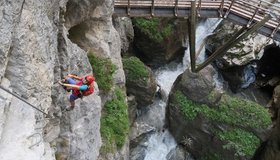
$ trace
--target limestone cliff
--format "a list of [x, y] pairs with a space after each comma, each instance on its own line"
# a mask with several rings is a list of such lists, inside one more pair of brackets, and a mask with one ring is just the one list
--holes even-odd
[[[92, 72], [91, 66], [88, 60], [86, 51], [90, 49], [96, 51], [101, 51], [98, 54], [108, 57], [118, 66], [117, 72], [114, 76], [116, 83], [124, 83], [124, 79], [120, 56], [120, 43], [118, 35], [112, 26], [111, 17], [113, 5], [112, 1], [66, 0], [51, 0], [47, 1], [41, 0], [6, 0], [0, 2], [0, 80], [1, 86], [8, 89], [49, 115], [48, 117], [34, 109], [27, 104], [1, 89], [0, 90], [0, 160], [13, 160], [17, 159], [24, 160], [41, 160], [66, 159], [93, 160], [98, 158], [101, 145], [101, 138], [99, 130], [100, 126], [101, 108], [101, 99], [98, 93], [98, 86], [95, 82], [95, 93], [92, 95], [77, 101], [75, 109], [71, 112], [61, 113], [61, 108], [69, 105], [67, 100], [70, 93], [64, 91], [56, 82], [69, 73], [74, 73], [82, 76]], [[89, 27], [81, 37], [85, 36], [83, 46], [69, 38], [73, 33], [73, 27], [81, 25]]]

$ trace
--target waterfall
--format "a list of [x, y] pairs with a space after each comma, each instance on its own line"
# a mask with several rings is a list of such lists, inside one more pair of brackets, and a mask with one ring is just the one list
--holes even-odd
[[[167, 156], [169, 152], [177, 146], [176, 141], [165, 126], [164, 127], [165, 122], [166, 102], [167, 102], [169, 93], [176, 78], [188, 68], [189, 64], [189, 52], [188, 48], [185, 52], [184, 58], [180, 64], [173, 62], [168, 64], [153, 71], [154, 73], [157, 84], [161, 87], [161, 98], [157, 97], [152, 105], [147, 107], [148, 111], [140, 117], [138, 118], [138, 122], [144, 123], [154, 127], [154, 132], [150, 133], [148, 138], [147, 138], [145, 143], [141, 143], [143, 148], [145, 149], [141, 148], [141, 155], [138, 155], [142, 158], [136, 158], [134, 159], [155, 160], [167, 160], [166, 156]], [[209, 19], [200, 22], [197, 27], [196, 32], [196, 46], [202, 46], [206, 37], [211, 34], [221, 20], [217, 19]], [[204, 60], [204, 47], [200, 50], [203, 54], [199, 54], [198, 61]]]
[[165, 130], [155, 134], [153, 134], [150, 138], [148, 142], [149, 144], [147, 150], [148, 151], [144, 160], [165, 160], [167, 155], [170, 151], [176, 147], [176, 143], [174, 139], [167, 129]]
[[[218, 25], [222, 20], [223, 19], [213, 18], [210, 19], [210, 18], [203, 21], [202, 21], [197, 25], [196, 32], [196, 58], [197, 56], [196, 61], [197, 64], [203, 62], [205, 58], [204, 56], [205, 56], [204, 52], [205, 50], [205, 38], [213, 33], [213, 32]], [[185, 52], [185, 54], [183, 60], [183, 67], [186, 68], [187, 68], [190, 62], [190, 55], [189, 46], [188, 48]], [[187, 43], [187, 40], [186, 41]]]

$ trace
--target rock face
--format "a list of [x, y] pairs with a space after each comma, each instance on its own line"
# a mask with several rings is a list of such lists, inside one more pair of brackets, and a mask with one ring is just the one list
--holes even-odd
[[[93, 95], [77, 100], [75, 109], [71, 112], [61, 113], [61, 108], [69, 105], [67, 100], [69, 95], [56, 82], [69, 73], [74, 73], [81, 76], [91, 73], [91, 68], [85, 52], [89, 49], [96, 51], [105, 57], [110, 57], [113, 63], [117, 65], [119, 69], [114, 76], [115, 82], [122, 84], [125, 82], [120, 55], [120, 42], [118, 34], [112, 25], [111, 17], [112, 13], [113, 5], [112, 1], [80, 1], [72, 0], [68, 1], [60, 0], [54, 0], [46, 1], [19, 0], [17, 1], [2, 1], [0, 7], [0, 43], [0, 84], [51, 116], [56, 115], [55, 117], [47, 118], [41, 113], [33, 109], [28, 105], [0, 89], [0, 160], [7, 160], [17, 159], [26, 160], [76, 159], [84, 160], [88, 159], [93, 160], [98, 158], [101, 145], [101, 138], [99, 133], [101, 112], [101, 99], [98, 95], [98, 87], [95, 82], [95, 92]], [[79, 36], [87, 38], [83, 41], [74, 41], [75, 38], [70, 38], [82, 27], [88, 27], [87, 30], [81, 30], [84, 34]], [[119, 158], [125, 157], [126, 151]], [[68, 39], [68, 31], [70, 35]]]
[[256, 62], [252, 62], [246, 65], [236, 66], [234, 66], [224, 69], [222, 69], [220, 70], [224, 80], [228, 82], [228, 85], [232, 92], [235, 93], [242, 91], [242, 89], [247, 89], [251, 84], [255, 82], [256, 78], [257, 71], [257, 67]]
[[[250, 86], [250, 84], [254, 82], [256, 78], [256, 63], [262, 56], [264, 51], [263, 48], [267, 45], [273, 41], [269, 38], [256, 33], [253, 33], [240, 42], [236, 45], [227, 51], [224, 56], [214, 61], [215, 65], [219, 70], [223, 77], [228, 83], [231, 90], [235, 93], [239, 92], [241, 90]], [[214, 53], [220, 46], [225, 44], [230, 38], [233, 34], [240, 30], [241, 26], [235, 25], [227, 21], [223, 21], [214, 34], [209, 37], [207, 41], [206, 49], [210, 55], [211, 54]]]
[[[225, 55], [221, 58], [217, 59], [216, 61], [218, 68], [223, 69], [225, 69], [234, 66], [239, 66], [247, 64], [251, 61], [253, 60], [257, 60], [261, 57], [263, 52], [263, 48], [267, 45], [273, 41], [269, 38], [264, 36], [256, 33], [253, 33], [241, 41], [236, 45], [227, 51]], [[241, 29], [241, 26], [237, 25], [234, 24], [225, 20], [220, 23], [220, 24], [213, 35], [209, 36], [206, 43], [207, 44], [206, 48], [210, 54], [217, 50], [220, 46], [226, 43], [234, 33]]]
[[[75, 16], [69, 16], [76, 13], [75, 11], [71, 14], [67, 12], [72, 12], [72, 10], [67, 11], [66, 18], [66, 22], [67, 26], [71, 27], [69, 30], [69, 37], [71, 41], [75, 43], [85, 51], [92, 51], [99, 56], [97, 57], [108, 58], [117, 66], [117, 70], [114, 76], [114, 81], [116, 84], [124, 86], [125, 78], [121, 58], [121, 40], [119, 34], [113, 26], [112, 20], [113, 6], [113, 1], [109, 0], [105, 1], [83, 1], [83, 3], [74, 0], [73, 2], [67, 5], [67, 6], [71, 5], [70, 9], [71, 8], [76, 8], [76, 4], [80, 6], [77, 8], [84, 8], [88, 10], [82, 11], [89, 14], [85, 16], [79, 16], [85, 19], [84, 21], [80, 22], [80, 20], [75, 18]], [[95, 4], [99, 5], [92, 5], [91, 3]]]
[[178, 146], [170, 152], [167, 156], [167, 160], [193, 160], [193, 158], [189, 154], [185, 152], [184, 148], [182, 146]]
[[[0, 34], [1, 66], [1, 85], [22, 97], [45, 112], [54, 107], [53, 102], [51, 97], [52, 93], [52, 86], [58, 78], [53, 74], [58, 60], [57, 41], [57, 28], [55, 20], [59, 14], [59, 1], [26, 1], [9, 1], [1, 2], [1, 22], [0, 26], [1, 30]], [[41, 113], [36, 111], [23, 102], [1, 90], [1, 111], [0, 115], [1, 119], [1, 131], [0, 135], [1, 143], [0, 158], [4, 160], [9, 159], [54, 159], [54, 150], [50, 143], [43, 140], [43, 128], [48, 121], [44, 117]], [[50, 15], [45, 9], [50, 9]]]
[[[280, 49], [280, 47], [275, 44], [273, 44], [266, 46], [264, 49], [264, 53], [258, 63], [258, 67], [257, 80], [262, 83], [259, 83], [261, 86], [270, 85], [275, 87], [277, 83], [276, 79], [280, 77], [280, 72], [278, 69], [280, 66], [280, 64], [278, 63], [277, 63], [280, 59], [279, 53]], [[275, 80], [272, 80], [273, 79]], [[279, 84], [279, 81], [278, 82]]]
[[[86, 0], [69, 0], [67, 3], [66, 7], [65, 20], [66, 20], [65, 27], [69, 29], [83, 22], [88, 20], [94, 16], [105, 17], [103, 13], [109, 14], [108, 13], [107, 11], [113, 6], [110, 6], [105, 8], [104, 7], [102, 12], [100, 9], [100, 7], [104, 4], [105, 0], [98, 0], [94, 1]], [[110, 2], [112, 1], [108, 1], [106, 2]]]
[[[163, 26], [166, 26], [171, 25], [172, 27], [172, 33], [161, 41], [157, 41], [150, 37], [152, 36], [147, 34], [143, 31], [143, 28], [139, 28], [136, 24], [134, 27], [135, 38], [133, 44], [136, 52], [137, 52], [142, 56], [139, 56], [142, 61], [143, 61], [150, 66], [154, 67], [158, 67], [171, 61], [177, 58], [183, 57], [184, 52], [185, 48], [182, 45], [182, 41], [184, 37], [181, 36], [186, 34], [185, 33], [184, 31], [183, 34], [179, 28], [181, 26], [174, 24], [170, 24], [175, 22], [175, 20], [173, 19], [163, 18], [165, 19], [159, 19], [159, 23], [158, 26], [151, 26], [151, 28], [156, 27], [157, 32], [160, 31], [164, 30]], [[152, 35], [155, 36], [157, 35]]]
[[279, 115], [280, 117], [280, 109], [279, 111], [280, 103], [280, 85], [278, 85], [274, 90], [271, 104], [269, 107], [269, 109], [271, 113], [273, 124], [274, 128], [273, 126], [272, 132], [268, 139], [260, 145], [260, 146], [256, 151], [254, 157], [253, 156], [252, 160], [275, 160], [279, 159], [280, 153], [279, 147], [278, 146], [280, 142], [279, 133], [280, 135], [280, 120]]
[[[268, 112], [263, 107], [251, 102], [230, 97], [214, 89], [213, 73], [213, 69], [209, 66], [197, 73], [192, 73], [188, 70], [178, 77], [174, 85], [169, 98], [167, 116], [170, 131], [178, 143], [184, 145], [196, 159], [235, 159], [247, 159], [252, 156], [260, 141], [264, 141], [268, 137], [268, 132], [265, 131], [270, 124], [270, 120]], [[246, 139], [247, 143], [242, 143], [243, 139]], [[245, 148], [249, 145], [251, 149]], [[254, 115], [249, 114], [254, 113]]]
[[130, 18], [126, 17], [120, 17], [122, 18], [117, 17], [119, 18], [114, 18], [114, 26], [120, 35], [121, 40], [121, 44], [122, 54], [125, 55], [130, 53], [128, 52], [132, 45], [130, 44], [133, 42], [134, 38], [134, 31], [132, 23]]
[[150, 68], [144, 65], [138, 58], [134, 57], [129, 57], [131, 58], [124, 58], [123, 63], [124, 61], [124, 69], [126, 77], [126, 82], [127, 94], [131, 94], [131, 95], [135, 96], [135, 99], [138, 105], [138, 107], [146, 106], [152, 104], [156, 91], [156, 86], [157, 88], [156, 82], [153, 76], [153, 74]]
[[213, 78], [212, 78], [214, 74], [214, 69], [210, 66], [200, 71], [199, 74], [193, 73], [189, 70], [186, 70], [184, 74], [183, 74], [176, 80], [175, 84], [179, 82], [180, 81], [179, 85], [176, 87], [181, 88], [183, 88], [182, 92], [196, 102], [205, 103], [209, 101], [207, 97], [208, 97], [209, 93], [214, 89], [215, 85]]
[[[97, 56], [101, 58], [108, 58], [115, 65], [117, 69], [113, 76], [113, 83], [119, 86], [124, 88], [125, 84], [125, 78], [121, 58], [121, 40], [119, 34], [113, 26], [112, 20], [113, 6], [113, 1], [109, 0], [103, 1], [105, 0], [91, 1], [87, 0], [81, 1], [73, 0], [67, 3], [67, 7], [65, 17], [66, 22], [66, 26], [69, 30], [69, 34], [68, 36], [70, 40], [78, 45], [82, 49], [85, 51], [90, 51]], [[128, 145], [124, 145], [124, 147], [120, 150], [115, 153], [104, 154], [98, 156], [98, 159], [114, 160], [117, 159], [128, 159]], [[110, 94], [106, 95], [99, 94], [101, 95], [102, 103], [103, 104], [110, 98]], [[88, 143], [96, 143], [96, 138], [92, 136], [91, 140], [95, 140]], [[100, 151], [94, 148], [94, 150], [96, 153]], [[96, 157], [91, 157], [94, 159]]]
[[269, 138], [264, 142], [263, 142], [255, 153], [254, 157], [251, 159], [256, 160], [274, 160], [279, 159], [280, 153], [279, 147], [275, 147], [280, 143], [279, 135], [280, 133], [280, 109], [279, 111], [280, 103], [280, 88], [279, 84], [280, 80], [279, 72], [280, 71], [275, 68], [279, 68], [279, 63], [276, 63], [279, 58], [278, 54], [275, 54], [279, 52], [279, 47], [274, 44], [273, 45], [267, 46], [265, 49], [264, 55], [263, 56], [260, 60], [259, 65], [259, 71], [258, 76], [257, 83], [260, 87], [264, 88], [269, 91], [268, 92], [272, 93], [272, 97], [270, 101], [267, 105], [268, 108], [271, 114], [271, 117], [273, 124], [272, 132]]
[[[231, 89], [234, 92], [239, 92], [243, 84], [248, 80], [253, 82], [256, 80], [255, 84], [268, 94], [270, 97], [273, 92], [271, 100], [267, 105], [271, 114], [271, 118], [273, 122], [274, 126], [272, 130], [271, 134], [260, 146], [255, 153], [253, 160], [274, 160], [279, 159], [280, 154], [279, 148], [275, 147], [279, 142], [279, 137], [275, 135], [279, 135], [279, 113], [277, 99], [277, 94], [278, 86], [280, 81], [279, 74], [279, 63], [277, 63], [279, 58], [278, 51], [279, 53], [279, 47], [276, 43], [272, 43], [271, 40], [257, 34], [253, 34], [247, 38], [238, 45], [232, 49], [227, 52], [226, 56], [216, 61], [216, 65], [220, 70], [223, 75], [224, 79], [228, 81]], [[225, 37], [224, 40], [227, 40], [226, 35], [220, 34], [224, 31], [229, 30], [228, 34], [233, 30], [235, 30], [235, 27], [230, 27], [230, 29], [228, 25], [223, 25], [223, 27], [219, 30], [217, 35], [213, 36], [215, 40], [208, 44], [208, 49], [211, 53], [216, 49], [212, 46], [218, 46], [220, 45], [215, 45], [215, 41], [219, 43], [218, 37]], [[261, 104], [266, 105], [265, 102]], [[253, 63], [249, 62], [253, 60]]]

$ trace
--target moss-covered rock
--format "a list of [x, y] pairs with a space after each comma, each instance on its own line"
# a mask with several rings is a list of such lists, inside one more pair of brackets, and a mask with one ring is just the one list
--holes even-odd
[[117, 149], [115, 148], [120, 149], [125, 143], [127, 135], [128, 137], [129, 126], [128, 113], [128, 109], [125, 98], [125, 94], [122, 92], [120, 88], [117, 88], [114, 92], [113, 99], [105, 103], [104, 108], [102, 112], [101, 122], [101, 126], [100, 130], [102, 138], [103, 144], [101, 150], [101, 152], [105, 154], [108, 153], [113, 153]]
[[102, 92], [107, 93], [110, 91], [113, 86], [113, 74], [116, 70], [116, 66], [108, 59], [99, 57], [90, 52], [88, 54], [88, 58], [92, 67], [93, 72], [96, 79], [95, 79], [98, 84], [99, 88]]
[[[209, 76], [209, 72], [204, 72], [204, 77], [198, 75], [202, 73], [190, 73], [186, 71], [177, 81], [171, 92], [169, 99], [167, 115], [171, 132], [177, 141], [182, 144], [198, 159], [222, 159], [231, 160], [246, 159], [251, 158], [255, 150], [266, 135], [265, 129], [267, 129], [271, 123], [270, 117], [268, 111], [262, 106], [254, 102], [235, 97], [233, 97], [215, 90], [211, 84], [202, 86], [194, 84], [192, 87], [187, 87], [183, 84], [193, 84], [192, 82], [198, 82], [202, 81], [213, 84], [211, 80], [205, 81], [205, 77]], [[199, 99], [195, 95], [199, 95], [201, 92], [204, 96]], [[205, 91], [209, 91], [207, 96]]]
[[134, 40], [134, 47], [136, 52], [139, 53], [139, 58], [147, 64], [157, 67], [177, 58], [183, 57], [185, 48], [182, 45], [182, 41], [187, 30], [180, 30], [181, 23], [174, 19], [168, 18], [155, 18], [157, 17], [149, 19], [145, 18], [133, 18], [134, 31], [135, 35]]
[[[180, 142], [184, 142], [184, 138], [191, 138], [193, 141], [193, 146], [190, 146], [190, 149], [196, 156], [201, 157], [205, 156], [211, 150], [212, 153], [216, 153], [223, 156], [229, 156], [233, 158], [226, 158], [228, 159], [242, 159], [251, 157], [258, 146], [261, 140], [259, 137], [263, 137], [259, 131], [267, 128], [271, 124], [270, 117], [266, 109], [256, 103], [234, 97], [231, 97], [227, 95], [223, 95], [217, 106], [209, 106], [195, 102], [186, 97], [181, 91], [177, 91], [170, 97], [169, 110], [169, 116], [171, 131]], [[195, 150], [199, 148], [199, 152]], [[205, 146], [201, 144], [208, 144]]]
[[126, 77], [126, 83], [127, 93], [135, 96], [137, 103], [141, 106], [146, 106], [152, 103], [156, 92], [156, 83], [154, 78], [153, 78], [151, 69], [149, 68], [142, 62], [136, 57], [130, 57], [128, 58], [123, 58], [123, 65]]

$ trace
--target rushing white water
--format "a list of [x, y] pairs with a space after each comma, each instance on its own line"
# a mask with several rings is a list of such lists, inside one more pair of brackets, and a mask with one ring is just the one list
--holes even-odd
[[[203, 21], [202, 21], [197, 25], [196, 32], [196, 57], [197, 55], [196, 61], [197, 63], [201, 63], [204, 59], [205, 53], [204, 55], [205, 47], [205, 38], [210, 35], [211, 35], [222, 19], [214, 18], [210, 18]], [[183, 60], [183, 64], [184, 68], [187, 68], [190, 62], [189, 50], [189, 46], [185, 53]]]
[[[176, 142], [168, 130], [164, 126], [165, 118], [166, 104], [167, 98], [161, 99], [155, 101], [153, 105], [149, 106], [149, 110], [146, 114], [142, 116], [141, 121], [143, 121], [151, 126], [155, 127], [158, 130], [152, 134], [149, 138], [146, 144], [145, 155], [144, 160], [165, 160], [168, 153], [177, 146]], [[168, 95], [176, 78], [188, 67], [189, 59], [189, 50], [187, 50], [182, 63], [171, 63], [154, 71], [156, 80], [165, 96], [168, 97]], [[196, 31], [196, 46], [200, 46], [204, 43], [204, 39], [213, 32], [216, 27], [220, 21], [219, 19], [208, 19], [198, 24]], [[200, 54], [198, 61], [203, 60], [204, 54]], [[204, 53], [204, 46], [201, 50], [202, 53]]]
[[[165, 160], [167, 155], [172, 149], [176, 147], [177, 144], [172, 136], [169, 132], [170, 131], [166, 130], [152, 135], [150, 138], [148, 142], [149, 144], [147, 150], [149, 151], [144, 160]], [[162, 145], [157, 145], [160, 144]]]
[[174, 82], [178, 76], [179, 75], [183, 72], [185, 68], [183, 67], [182, 63], [178, 64], [176, 64], [172, 63], [172, 64], [167, 65], [163, 67], [162, 67], [155, 71], [155, 76], [157, 83], [161, 88], [161, 89], [164, 93], [168, 95]]

